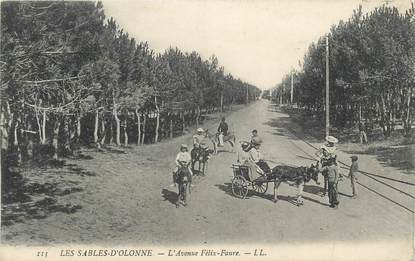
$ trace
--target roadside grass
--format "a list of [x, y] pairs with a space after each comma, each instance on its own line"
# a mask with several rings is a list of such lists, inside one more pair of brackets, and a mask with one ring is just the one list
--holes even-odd
[[[360, 144], [358, 129], [354, 127], [340, 129], [332, 128], [330, 133], [339, 139], [338, 149], [350, 154], [374, 155], [382, 164], [400, 169], [409, 173], [414, 173], [415, 169], [415, 129], [412, 129], [411, 135], [409, 137], [405, 137], [402, 130], [396, 130], [391, 137], [386, 138], [384, 137], [380, 128], [374, 130], [368, 137], [369, 142], [366, 144]], [[324, 122], [320, 119], [311, 116], [304, 112], [297, 109], [284, 106], [279, 109], [288, 114], [301, 128], [302, 132], [322, 142], [325, 135], [325, 129]]]

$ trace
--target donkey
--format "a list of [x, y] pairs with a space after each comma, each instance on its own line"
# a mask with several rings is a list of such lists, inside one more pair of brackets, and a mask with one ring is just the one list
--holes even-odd
[[189, 175], [191, 175], [189, 172], [188, 167], [187, 165], [183, 165], [178, 171], [175, 177], [175, 181], [178, 185], [178, 194], [176, 204], [176, 208], [178, 208], [181, 202], [185, 207], [187, 204], [187, 189], [189, 189], [189, 195], [190, 193], [190, 184]]
[[195, 165], [197, 161], [198, 165], [198, 169], [197, 174], [200, 175], [205, 175], [206, 167], [207, 169], [207, 163], [209, 159], [211, 154], [213, 153], [213, 150], [206, 148], [195, 148], [191, 150], [191, 168], [194, 174], [196, 174], [195, 169]]
[[298, 190], [297, 194], [296, 205], [298, 206], [303, 205], [302, 193], [303, 193], [304, 184], [308, 182], [312, 179], [318, 184], [318, 171], [317, 166], [312, 165], [309, 167], [296, 167], [281, 165], [277, 166], [272, 169], [270, 174], [268, 174], [268, 180], [272, 180], [274, 183], [274, 196], [273, 200], [275, 204], [278, 200], [278, 188], [282, 182], [292, 185], [296, 185]]
[[[212, 141], [213, 145], [213, 149], [215, 156], [218, 152], [219, 138], [219, 133], [211, 134], [208, 130], [206, 132], [208, 138]], [[231, 144], [232, 152], [234, 152], [234, 146], [236, 141], [236, 137], [233, 132], [228, 132], [228, 134], [227, 135], [223, 137], [223, 140], [224, 144], [227, 143]]]

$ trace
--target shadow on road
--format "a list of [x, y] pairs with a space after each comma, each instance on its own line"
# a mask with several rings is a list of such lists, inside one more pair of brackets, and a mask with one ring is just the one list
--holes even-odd
[[290, 117], [286, 116], [287, 117], [279, 117], [276, 119], [272, 119], [264, 123], [264, 124], [269, 126], [273, 128], [273, 132], [271, 132], [271, 134], [279, 136], [284, 136], [290, 139], [298, 139], [290, 133], [287, 129], [288, 126], [290, 125], [291, 121]]
[[329, 206], [329, 204], [325, 203], [319, 201], [306, 196], [303, 196], [303, 200], [304, 199], [308, 201], [310, 201], [314, 203], [319, 204], [323, 206]]
[[[9, 226], [15, 223], [20, 223], [34, 219], [43, 219], [55, 212], [61, 212], [69, 214], [77, 212], [82, 206], [68, 203], [62, 204], [59, 199], [63, 196], [84, 190], [78, 186], [80, 182], [65, 183], [61, 182], [57, 179], [52, 182], [43, 182], [51, 169], [34, 168], [28, 173], [22, 174], [18, 167], [12, 170], [8, 170], [2, 176], [2, 203], [1, 224], [4, 226]], [[59, 169], [59, 173], [64, 172], [70, 172], [65, 168]]]
[[323, 188], [315, 185], [304, 185], [304, 187], [303, 191], [308, 193], [317, 195], [318, 194], [323, 191]]
[[233, 196], [231, 197], [235, 197], [232, 192], [232, 184], [230, 183], [225, 183], [223, 184], [216, 184], [215, 186], [219, 188], [219, 189], [223, 191], [228, 195]]
[[338, 194], [346, 197], [350, 198], [354, 197], [351, 195], [345, 194], [341, 192], [338, 192]]
[[165, 189], [163, 189], [162, 192], [161, 192], [164, 199], [164, 200], [169, 202], [174, 205], [176, 205], [178, 194], [175, 192]]
[[[250, 190], [248, 193], [247, 198], [249, 198], [255, 196], [268, 200], [273, 202], [274, 198], [272, 194], [263, 194]], [[216, 184], [215, 186], [226, 193], [226, 194], [233, 197], [236, 197], [232, 194], [231, 183], [226, 183], [222, 184]], [[277, 196], [278, 200], [282, 200], [297, 206], [296, 199], [296, 197], [292, 196], [279, 195]], [[312, 185], [311, 186], [307, 186], [307, 192], [305, 187], [304, 190], [306, 192], [312, 193], [308, 191], [311, 191], [313, 192], [318, 191], [314, 194], [317, 194], [320, 190], [320, 188], [316, 186]], [[311, 202], [325, 206], [330, 206], [317, 200], [304, 196], [303, 195], [303, 199], [304, 199]]]

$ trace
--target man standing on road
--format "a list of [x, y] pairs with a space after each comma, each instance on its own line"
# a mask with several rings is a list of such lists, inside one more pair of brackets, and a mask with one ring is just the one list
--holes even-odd
[[221, 121], [218, 127], [219, 138], [219, 142], [218, 146], [223, 146], [224, 142], [224, 136], [227, 136], [228, 134], [228, 125], [225, 121], [225, 117], [222, 117]]
[[351, 184], [353, 196], [352, 196], [353, 198], [357, 197], [356, 181], [357, 181], [356, 175], [359, 170], [358, 163], [358, 157], [356, 156], [351, 156], [352, 163], [350, 167], [349, 173], [349, 177], [351, 181]]
[[328, 182], [328, 192], [330, 207], [333, 208], [337, 208], [339, 203], [338, 199], [337, 190], [337, 186], [339, 179], [339, 173], [335, 164], [335, 159], [331, 158], [328, 163], [328, 166], [321, 168], [322, 173], [323, 171], [327, 172]]

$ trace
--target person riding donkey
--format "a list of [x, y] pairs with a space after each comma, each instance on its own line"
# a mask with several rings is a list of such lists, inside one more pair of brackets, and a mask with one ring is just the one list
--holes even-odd
[[[332, 136], [327, 136], [326, 139], [326, 144], [322, 145], [318, 151], [316, 153], [317, 158], [318, 156], [319, 162], [319, 166], [320, 164], [322, 168], [328, 166], [330, 161], [333, 160], [334, 163], [337, 167], [337, 161], [336, 148], [335, 144], [338, 143], [338, 139]], [[328, 175], [327, 171], [323, 171], [322, 174], [324, 178], [324, 191], [322, 195], [323, 196], [325, 196], [328, 190]]]
[[[192, 165], [191, 169], [192, 168], [193, 170], [195, 162], [202, 156], [202, 157], [206, 156], [208, 160], [209, 156], [209, 148], [208, 141], [206, 136], [206, 132], [201, 128], [197, 128], [197, 132], [193, 137], [193, 148], [191, 151]], [[207, 152], [207, 155], [203, 154]]]
[[228, 134], [228, 125], [225, 120], [225, 116], [224, 118], [223, 116], [217, 130], [219, 134], [219, 142], [218, 146], [220, 147], [224, 146], [224, 136], [225, 138]]
[[191, 157], [188, 151], [188, 147], [186, 144], [182, 144], [180, 148], [180, 152], [177, 154], [175, 162], [176, 166], [173, 172], [173, 184], [171, 185], [176, 185], [179, 172], [180, 171], [185, 171], [186, 173], [187, 179], [190, 184], [191, 184], [192, 180], [192, 172], [190, 168], [191, 158]]
[[194, 150], [198, 152], [203, 149], [207, 149], [208, 147], [206, 139], [206, 135], [205, 131], [201, 128], [199, 128], [198, 127], [197, 132], [193, 137], [193, 147], [192, 151]]

